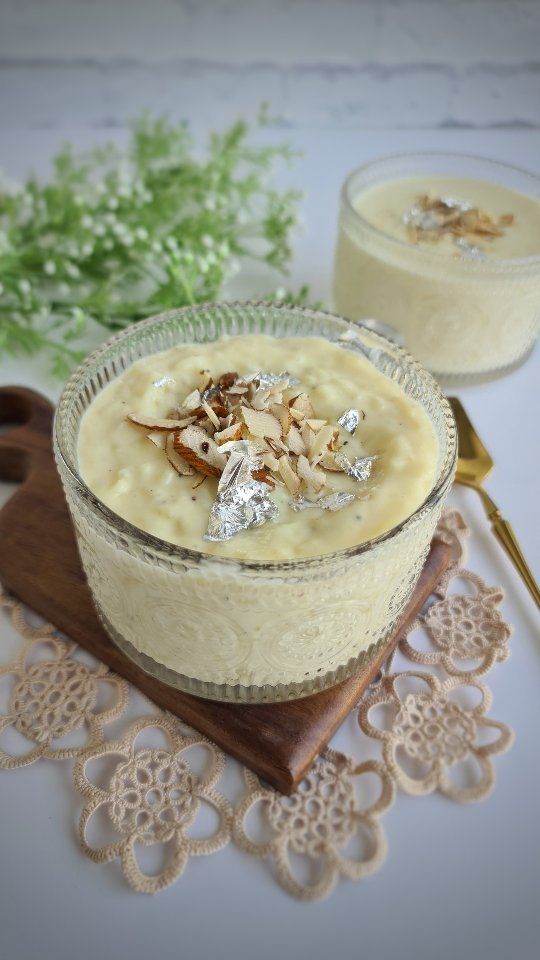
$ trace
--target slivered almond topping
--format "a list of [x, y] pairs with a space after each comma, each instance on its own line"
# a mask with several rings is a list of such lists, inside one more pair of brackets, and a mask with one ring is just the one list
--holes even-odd
[[226, 464], [226, 457], [212, 438], [198, 425], [192, 425], [174, 435], [174, 449], [183, 456], [190, 466], [201, 473], [219, 477]]
[[270, 409], [273, 416], [275, 416], [279, 421], [281, 425], [281, 432], [283, 437], [286, 437], [291, 427], [293, 420], [291, 412], [288, 406], [276, 403], [272, 405]]
[[193, 411], [201, 405], [201, 397], [199, 389], [195, 389], [185, 398], [182, 404], [181, 409], [189, 412]]
[[165, 452], [168, 460], [171, 465], [181, 476], [188, 476], [193, 475], [195, 471], [181, 454], [174, 447], [174, 434], [168, 434], [166, 440]]
[[165, 449], [167, 438], [172, 435], [168, 432], [162, 431], [153, 431], [147, 434], [147, 438], [157, 447], [161, 449]]
[[298, 455], [306, 453], [306, 446], [299, 430], [295, 424], [290, 430], [286, 438], [289, 450], [291, 453]]
[[201, 404], [208, 418], [213, 424], [216, 429], [220, 429], [220, 421], [218, 416], [206, 401]]
[[281, 425], [278, 419], [270, 413], [263, 411], [259, 411], [246, 407], [242, 409], [242, 415], [246, 425], [251, 433], [256, 437], [262, 438], [267, 437], [276, 440], [281, 439]]
[[262, 468], [257, 470], [252, 471], [252, 477], [260, 482], [266, 483], [271, 489], [275, 489], [275, 482], [266, 468]]
[[199, 372], [197, 386], [201, 393], [213, 386], [213, 381], [209, 370], [205, 369]]
[[307, 393], [301, 393], [294, 398], [290, 404], [291, 409], [301, 412], [306, 418], [315, 418], [315, 411]]
[[145, 417], [129, 414], [128, 421], [147, 430], [147, 438], [159, 449], [163, 450], [171, 466], [182, 476], [199, 475], [201, 483], [208, 477], [220, 478], [233, 451], [245, 450], [240, 456], [252, 457], [249, 468], [252, 477], [273, 490], [277, 484], [287, 489], [293, 499], [305, 496], [315, 501], [332, 487], [327, 484], [328, 474], [350, 472], [345, 466], [351, 462], [344, 456], [346, 444], [338, 424], [316, 416], [311, 400], [306, 392], [295, 393], [285, 375], [263, 374], [248, 376], [246, 381], [235, 372], [225, 373], [215, 381], [206, 368], [197, 375], [197, 386], [167, 418]]
[[325, 451], [328, 449], [328, 444], [332, 441], [334, 429], [331, 425], [325, 425], [320, 428], [313, 438], [309, 447], [308, 455], [310, 461], [312, 461], [323, 456]]
[[307, 485], [313, 489], [315, 493], [320, 492], [325, 485], [325, 476], [323, 471], [317, 468], [311, 466], [308, 460], [305, 456], [301, 455], [298, 459], [297, 466], [298, 477], [303, 480]]
[[133, 414], [129, 414], [127, 417], [128, 420], [136, 425], [152, 431], [174, 431], [193, 423], [195, 418], [191, 417], [180, 419], [159, 418], [145, 417]]
[[238, 423], [239, 424], [233, 424], [214, 434], [214, 440], [220, 445], [226, 442], [240, 440], [242, 435], [242, 424]]
[[293, 469], [287, 457], [283, 456], [278, 460], [279, 471], [288, 490], [294, 497], [298, 495], [300, 488], [300, 479]]

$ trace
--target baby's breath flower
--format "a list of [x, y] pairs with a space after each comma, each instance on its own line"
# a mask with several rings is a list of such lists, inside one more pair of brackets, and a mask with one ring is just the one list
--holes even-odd
[[75, 264], [68, 260], [65, 263], [64, 268], [66, 273], [70, 278], [75, 279], [79, 278], [80, 274], [79, 267]]
[[91, 320], [113, 330], [154, 311], [157, 303], [164, 309], [219, 298], [222, 281], [241, 266], [233, 254], [236, 249], [284, 270], [290, 257], [290, 235], [296, 196], [264, 187], [264, 177], [276, 160], [288, 156], [287, 148], [250, 145], [247, 125], [241, 121], [223, 134], [213, 134], [206, 155], [196, 154], [184, 126], [147, 118], [136, 122], [128, 149], [104, 148], [78, 156], [68, 149], [57, 156], [51, 181], [45, 185], [30, 179], [23, 187], [9, 190], [0, 182], [0, 256], [9, 253], [9, 269], [1, 277], [11, 299], [7, 337], [2, 329], [0, 354], [37, 351], [49, 347], [56, 372], [64, 374], [75, 355], [68, 344], [83, 333], [86, 323]]

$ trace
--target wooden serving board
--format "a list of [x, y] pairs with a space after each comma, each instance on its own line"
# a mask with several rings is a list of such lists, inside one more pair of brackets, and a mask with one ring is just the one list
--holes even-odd
[[146, 674], [113, 644], [98, 621], [78, 555], [74, 533], [53, 458], [51, 440], [53, 408], [46, 398], [26, 388], [0, 387], [0, 480], [21, 483], [19, 488], [0, 512], [0, 579], [10, 592], [149, 696], [159, 706], [173, 712], [284, 793], [290, 793], [360, 697], [398, 641], [404, 627], [417, 614], [450, 562], [451, 549], [440, 541], [433, 541], [428, 560], [398, 630], [377, 658], [365, 670], [333, 688], [304, 699], [279, 704], [239, 705], [210, 701], [183, 694]]

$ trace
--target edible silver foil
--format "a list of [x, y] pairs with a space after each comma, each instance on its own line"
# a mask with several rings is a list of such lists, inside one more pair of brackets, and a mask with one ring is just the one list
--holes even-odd
[[358, 410], [352, 408], [347, 410], [337, 419], [337, 423], [346, 431], [353, 436], [360, 420], [360, 414]]
[[218, 485], [217, 497], [211, 509], [207, 532], [204, 539], [208, 541], [226, 541], [236, 534], [251, 527], [260, 526], [268, 520], [276, 519], [278, 515], [278, 507], [269, 495], [267, 485], [252, 478], [252, 471], [259, 468], [262, 461], [259, 453], [254, 445], [248, 441], [242, 440], [224, 444], [221, 449], [230, 454]]
[[345, 473], [359, 482], [366, 482], [370, 477], [372, 470], [373, 463], [378, 459], [377, 455], [358, 458], [352, 463], [342, 452], [338, 451], [334, 458], [337, 465], [343, 469]]
[[293, 510], [298, 512], [312, 507], [316, 507], [332, 511], [337, 511], [347, 506], [356, 499], [354, 495], [344, 492], [335, 492], [324, 497], [316, 501], [311, 501], [301, 496], [296, 497], [295, 499], [290, 501], [290, 505]]
[[463, 237], [457, 237], [454, 242], [459, 249], [463, 257], [467, 259], [487, 259], [487, 255], [485, 253], [478, 245], [472, 244]]
[[238, 378], [240, 382], [247, 384], [257, 380], [260, 388], [268, 388], [277, 385], [282, 385], [284, 389], [288, 386], [297, 385], [300, 381], [286, 371], [277, 374], [269, 373], [257, 372], [244, 376]]

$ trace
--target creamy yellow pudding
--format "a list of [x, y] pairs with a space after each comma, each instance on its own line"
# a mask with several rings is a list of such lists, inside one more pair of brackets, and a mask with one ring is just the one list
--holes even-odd
[[[361, 355], [317, 337], [279, 339], [263, 335], [245, 335], [203, 344], [182, 345], [137, 361], [100, 393], [82, 419], [78, 444], [79, 470], [88, 487], [110, 508], [142, 530], [174, 544], [210, 554], [265, 562], [316, 556], [360, 544], [393, 528], [416, 510], [432, 490], [437, 468], [438, 446], [433, 427], [424, 409]], [[258, 432], [250, 402], [257, 392], [253, 387], [225, 394], [236, 403], [236, 422], [243, 425], [244, 435], [267, 451], [262, 467], [267, 470], [268, 496], [276, 508], [276, 516], [264, 524], [243, 530], [224, 540], [205, 540], [211, 510], [217, 496], [219, 476], [194, 473], [180, 476], [165, 455], [162, 441], [167, 431], [144, 429], [128, 417], [141, 417], [150, 427], [168, 417], [200, 384], [215, 383], [225, 372], [236, 371], [239, 380], [260, 370], [275, 373], [287, 371], [294, 380], [282, 390], [279, 383], [270, 398], [259, 391], [268, 422]], [[204, 423], [211, 443], [226, 451], [218, 465], [221, 474], [236, 427], [227, 426], [222, 396], [207, 403], [218, 411], [211, 422], [201, 408], [195, 422], [186, 409], [176, 422]], [[338, 447], [350, 464], [366, 459], [370, 475], [362, 481], [337, 468], [330, 446]], [[345, 507], [327, 510], [317, 505], [335, 492], [350, 495]], [[337, 423], [343, 413], [352, 409], [359, 414], [354, 434]], [[289, 409], [287, 432], [277, 430], [275, 415]], [[305, 417], [297, 397], [308, 397], [313, 409]], [[269, 448], [264, 445], [265, 430], [276, 432]], [[280, 452], [291, 466], [284, 472]], [[297, 509], [297, 498], [302, 497], [304, 509]], [[189, 439], [191, 423], [184, 427]], [[200, 391], [194, 403], [200, 407]]]
[[338, 682], [366, 665], [397, 624], [422, 569], [455, 470], [455, 435], [449, 407], [429, 374], [392, 343], [327, 313], [285, 305], [220, 303], [173, 311], [137, 324], [108, 341], [77, 370], [62, 394], [55, 420], [55, 456], [75, 528], [81, 560], [99, 616], [111, 639], [148, 673], [191, 694], [235, 702], [277, 701], [307, 695]]
[[[445, 376], [457, 377], [488, 373], [509, 367], [526, 354], [535, 340], [540, 312], [540, 189], [533, 177], [522, 174], [536, 196], [478, 176], [453, 176], [429, 171], [429, 158], [424, 158], [425, 174], [390, 178], [384, 169], [381, 177], [353, 174], [344, 188], [335, 263], [334, 298], [337, 311], [354, 320], [372, 316], [402, 331], [408, 349], [433, 372]], [[462, 167], [482, 171], [482, 162], [463, 158]], [[403, 158], [403, 170], [414, 164]], [[396, 159], [393, 169], [397, 172], [401, 163]], [[377, 163], [363, 169], [376, 171]], [[382, 168], [391, 161], [379, 161]]]

